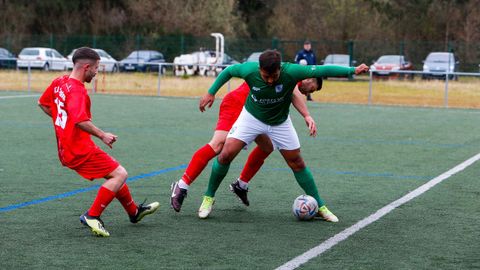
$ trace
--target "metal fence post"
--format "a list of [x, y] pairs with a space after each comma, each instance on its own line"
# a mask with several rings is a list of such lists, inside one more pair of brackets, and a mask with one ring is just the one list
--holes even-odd
[[372, 99], [372, 83], [373, 77], [372, 72], [373, 74], [372, 70], [369, 70], [369, 88], [368, 101], [368, 105], [371, 105]]
[[161, 70], [162, 72], [162, 64], [159, 64], [158, 67], [158, 75], [157, 90], [157, 96], [160, 96], [160, 83], [162, 74]]
[[444, 107], [447, 108], [448, 108], [448, 91], [449, 75], [449, 68], [451, 67], [447, 67], [445, 82], [445, 86], [444, 103]]
[[97, 81], [95, 76], [92, 81], [92, 89], [91, 91], [93, 95], [96, 91], [96, 87]]
[[32, 62], [28, 61], [28, 76], [27, 74], [28, 78], [28, 92], [32, 91], [31, 90], [31, 63]]

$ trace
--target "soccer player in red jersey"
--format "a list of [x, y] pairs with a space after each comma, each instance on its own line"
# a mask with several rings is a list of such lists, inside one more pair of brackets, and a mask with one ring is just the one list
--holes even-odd
[[[240, 114], [250, 90], [249, 85], [245, 82], [237, 88], [224, 96], [219, 109], [219, 118], [212, 138], [209, 143], [200, 148], [194, 153], [188, 166], [181, 179], [172, 184], [171, 206], [176, 212], [180, 211], [184, 199], [187, 195], [188, 188], [203, 170], [211, 159], [220, 153], [226, 140], [228, 133]], [[230, 190], [237, 195], [240, 200], [247, 206], [249, 205], [247, 194], [248, 190], [248, 183], [258, 171], [263, 164], [265, 160], [273, 150], [273, 146], [268, 136], [264, 134], [257, 137], [256, 142], [258, 145], [250, 154], [239, 178], [230, 185]], [[316, 128], [314, 120], [309, 113], [302, 95], [308, 94], [321, 89], [322, 85], [322, 78], [310, 78], [302, 81], [298, 84], [298, 88], [294, 92], [294, 97], [292, 102], [296, 108], [304, 118], [312, 136], [316, 135]]]
[[90, 110], [91, 104], [84, 82], [89, 83], [97, 73], [100, 57], [95, 51], [86, 47], [76, 49], [72, 59], [74, 64], [73, 70], [70, 75], [65, 75], [55, 79], [39, 99], [39, 106], [52, 119], [57, 141], [58, 155], [62, 165], [74, 170], [83, 177], [89, 180], [93, 180], [97, 178], [105, 178], [106, 180], [100, 188], [96, 197], [89, 210], [80, 217], [81, 223], [89, 227], [95, 235], [107, 237], [110, 235], [100, 217], [104, 210], [114, 198], [118, 199], [126, 211], [132, 223], [137, 223], [145, 216], [151, 214], [159, 208], [159, 202], [154, 202], [147, 205], [142, 204], [137, 205], [134, 201], [126, 183], [127, 171], [117, 161], [102, 150], [91, 140], [91, 135], [97, 137], [110, 148], [117, 139], [116, 135], [101, 130], [92, 123]]

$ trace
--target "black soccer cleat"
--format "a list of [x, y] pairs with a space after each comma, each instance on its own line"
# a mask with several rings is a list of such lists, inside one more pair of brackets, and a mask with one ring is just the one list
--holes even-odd
[[249, 206], [249, 202], [247, 194], [248, 193], [248, 189], [244, 189], [240, 187], [238, 180], [229, 185], [231, 191], [237, 196], [244, 205]]
[[172, 193], [171, 196], [171, 201], [170, 199], [171, 206], [176, 212], [180, 212], [185, 197], [187, 197], [187, 190], [179, 187], [179, 181], [172, 183], [171, 188]]
[[137, 207], [137, 214], [133, 216], [130, 216], [130, 222], [133, 223], [137, 223], [141, 220], [147, 215], [149, 215], [155, 212], [159, 207], [160, 206], [158, 202], [153, 202], [151, 203], [146, 205], [143, 203], [139, 204]]

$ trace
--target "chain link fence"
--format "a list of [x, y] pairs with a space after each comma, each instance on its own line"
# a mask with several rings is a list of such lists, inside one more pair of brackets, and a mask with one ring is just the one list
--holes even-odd
[[[121, 36], [107, 35], [103, 36], [87, 35], [51, 35], [16, 35], [8, 36], [0, 40], [0, 45], [17, 55], [23, 47], [45, 47], [54, 48], [64, 55], [68, 55], [73, 49], [83, 46], [103, 49], [118, 60], [125, 58], [131, 51], [148, 49], [159, 51], [164, 54], [167, 62], [172, 62], [175, 57], [181, 54], [188, 53], [202, 49], [215, 49], [215, 41], [211, 36], [199, 37], [180, 35], [172, 35], [149, 37], [139, 35], [127, 36]], [[423, 61], [430, 51], [446, 51], [453, 52], [460, 61], [459, 70], [465, 72], [478, 72], [480, 61], [480, 43], [416, 41], [409, 41], [393, 42], [381, 40], [365, 41], [342, 41], [315, 39], [310, 41], [319, 61], [329, 54], [348, 54], [359, 63], [370, 64], [381, 55], [390, 54], [399, 54], [404, 55], [415, 65], [415, 69], [421, 70]], [[225, 37], [225, 52], [241, 63], [253, 52], [262, 51], [269, 48], [275, 48], [282, 52], [284, 61], [293, 61], [296, 52], [303, 48], [303, 40], [261, 39], [257, 40], [240, 39]]]

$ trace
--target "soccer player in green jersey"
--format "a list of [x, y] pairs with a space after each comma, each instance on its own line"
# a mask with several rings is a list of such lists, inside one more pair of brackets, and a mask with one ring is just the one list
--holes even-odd
[[213, 164], [208, 187], [198, 214], [200, 218], [207, 218], [212, 210], [215, 192], [227, 173], [231, 162], [244, 147], [252, 142], [258, 135], [267, 134], [270, 138], [274, 146], [278, 149], [293, 172], [298, 183], [305, 192], [316, 199], [319, 205], [318, 215], [328, 222], [338, 222], [338, 218], [327, 208], [324, 202], [320, 197], [312, 174], [301, 156], [299, 139], [289, 116], [289, 109], [292, 99], [292, 93], [297, 82], [307, 78], [343, 76], [367, 72], [369, 67], [364, 64], [356, 67], [326, 66], [305, 66], [288, 63], [282, 63], [280, 53], [274, 50], [267, 50], [259, 57], [259, 63], [249, 62], [230, 66], [221, 72], [206, 94], [200, 99], [199, 108], [202, 113], [208, 105], [210, 108], [214, 101], [216, 92], [232, 77], [244, 78], [250, 88], [250, 92], [243, 109], [228, 135], [224, 147]]

